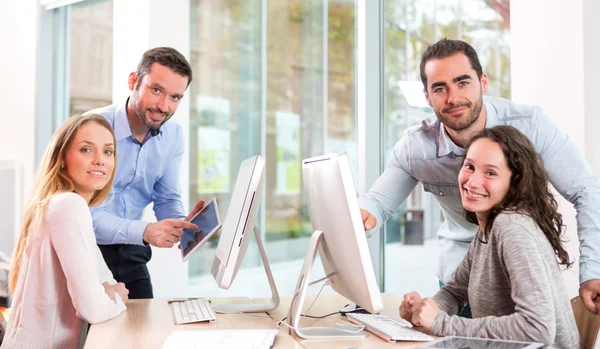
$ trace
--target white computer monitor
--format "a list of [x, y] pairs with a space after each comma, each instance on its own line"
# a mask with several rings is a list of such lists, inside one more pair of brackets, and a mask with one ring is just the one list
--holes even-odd
[[306, 159], [302, 161], [303, 191], [307, 198], [310, 218], [314, 232], [311, 238], [289, 313], [289, 323], [299, 336], [306, 338], [332, 338], [366, 336], [366, 333], [358, 334], [343, 326], [311, 328], [299, 328], [299, 318], [317, 249], [326, 275], [333, 289], [343, 296], [372, 313], [377, 313], [383, 310], [382, 297], [377, 283], [359, 207], [350, 165], [346, 153], [338, 153]]
[[263, 191], [265, 167], [265, 159], [260, 156], [254, 156], [241, 163], [232, 194], [226, 217], [223, 224], [219, 241], [212, 267], [211, 272], [219, 287], [223, 289], [229, 289], [236, 276], [248, 246], [251, 236], [255, 235], [257, 243], [273, 295], [269, 302], [262, 304], [223, 304], [214, 306], [215, 311], [222, 313], [253, 312], [262, 312], [274, 309], [279, 305], [279, 298], [257, 226], [258, 214]]

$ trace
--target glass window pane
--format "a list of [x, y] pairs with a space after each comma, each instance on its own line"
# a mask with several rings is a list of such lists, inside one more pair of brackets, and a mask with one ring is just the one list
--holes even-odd
[[[241, 161], [253, 155], [262, 154], [266, 159], [265, 191], [261, 208], [264, 223], [259, 227], [280, 293], [289, 295], [294, 288], [312, 231], [301, 183], [301, 159], [345, 150], [352, 160], [356, 173], [357, 139], [354, 99], [354, 1], [235, 1], [193, 0], [192, 5], [191, 59], [195, 77], [191, 89], [190, 170], [190, 203], [217, 196], [222, 217], [226, 216], [231, 193]], [[249, 246], [241, 270], [227, 295], [264, 296], [268, 294], [268, 286], [254, 242]], [[203, 247], [190, 261], [190, 293], [215, 295], [219, 293], [209, 273], [218, 239], [214, 236], [209, 245]], [[266, 10], [266, 22], [261, 22], [261, 13]], [[247, 279], [252, 279], [252, 290], [247, 289]]]
[[[490, 80], [488, 94], [510, 98], [510, 27], [509, 12], [501, 1], [469, 0], [385, 0], [385, 79], [384, 160], [386, 164], [393, 147], [407, 128], [417, 124], [432, 112], [425, 99], [419, 73], [420, 57], [428, 45], [444, 37], [467, 41], [476, 49], [483, 67]], [[424, 295], [433, 295], [439, 288], [436, 271], [438, 253], [436, 234], [443, 220], [439, 206], [432, 195], [424, 192], [419, 184], [405, 202], [386, 224], [385, 265], [385, 291], [400, 294], [415, 290]]]
[[113, 54], [113, 0], [103, 0], [101, 1], [87, 1], [70, 6], [70, 46], [69, 50], [70, 68], [70, 95], [69, 116], [83, 113], [92, 109], [112, 104], [112, 76]]

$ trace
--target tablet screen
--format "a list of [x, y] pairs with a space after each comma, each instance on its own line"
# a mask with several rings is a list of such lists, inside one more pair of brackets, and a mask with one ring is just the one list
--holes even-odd
[[476, 338], [471, 338], [455, 336], [451, 336], [449, 337], [444, 337], [432, 342], [425, 344], [418, 348], [441, 348], [454, 349], [471, 348], [494, 349], [529, 349], [540, 348], [544, 345], [541, 343], [534, 343], [515, 341], [494, 339]]
[[183, 261], [185, 261], [221, 227], [221, 222], [218, 209], [215, 198], [214, 198], [208, 202], [201, 211], [189, 221], [199, 227], [195, 230], [183, 229], [184, 234], [181, 238], [181, 252]]

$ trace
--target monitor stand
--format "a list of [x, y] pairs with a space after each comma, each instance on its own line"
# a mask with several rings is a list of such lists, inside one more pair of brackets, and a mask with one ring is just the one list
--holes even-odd
[[256, 226], [254, 228], [254, 235], [256, 239], [260, 254], [270, 286], [272, 296], [268, 302], [264, 303], [240, 304], [213, 304], [213, 309], [218, 313], [226, 314], [228, 313], [265, 312], [276, 309], [279, 305], [280, 301], [279, 295], [276, 286], [265, 251], [260, 234]]
[[309, 279], [319, 246], [323, 237], [323, 232], [317, 230], [312, 234], [295, 291], [290, 306], [287, 319], [286, 321], [291, 328], [290, 332], [295, 331], [298, 336], [305, 339], [356, 339], [368, 337], [367, 331], [357, 331], [357, 326], [352, 324], [346, 325], [342, 325], [300, 328], [299, 322], [301, 313], [309, 284]]

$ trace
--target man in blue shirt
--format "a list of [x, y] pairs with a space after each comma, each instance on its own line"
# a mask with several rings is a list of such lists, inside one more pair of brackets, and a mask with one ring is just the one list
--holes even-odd
[[[117, 281], [125, 283], [131, 299], [142, 298], [153, 298], [152, 285], [146, 264], [151, 257], [151, 246], [170, 248], [180, 240], [182, 228], [197, 229], [196, 225], [184, 221], [202, 207], [205, 202], [199, 201], [190, 215], [185, 215], [180, 194], [179, 171], [184, 149], [183, 127], [173, 122], [167, 123], [175, 112], [184, 93], [192, 80], [192, 70], [184, 56], [173, 48], [159, 47], [145, 52], [135, 72], [129, 74], [128, 87], [132, 92], [128, 99], [119, 103], [88, 112], [103, 115], [111, 124], [115, 133], [117, 144], [117, 169], [111, 194], [102, 206], [91, 209], [97, 241], [106, 262]], [[151, 202], [158, 222], [152, 223], [141, 221], [143, 211]]]
[[477, 226], [466, 221], [461, 201], [457, 177], [463, 161], [465, 146], [472, 134], [495, 125], [511, 125], [523, 132], [532, 142], [543, 159], [552, 184], [560, 194], [572, 203], [577, 211], [578, 232], [580, 244], [580, 294], [587, 308], [593, 312], [597, 310], [592, 300], [600, 292], [600, 182], [573, 142], [552, 121], [539, 107], [515, 104], [506, 99], [483, 96], [487, 89], [487, 76], [483, 71], [476, 52], [467, 42], [443, 39], [429, 47], [423, 54], [420, 66], [420, 73], [426, 99], [435, 112], [419, 124], [406, 130], [404, 136], [394, 147], [385, 170], [370, 190], [359, 201], [366, 231], [377, 228], [391, 216], [419, 182], [423, 185], [424, 190], [433, 194], [440, 204], [445, 219], [438, 232], [440, 252], [437, 274], [441, 282], [447, 282], [463, 259], [477, 230]]

